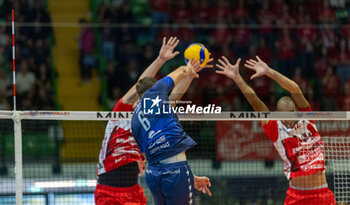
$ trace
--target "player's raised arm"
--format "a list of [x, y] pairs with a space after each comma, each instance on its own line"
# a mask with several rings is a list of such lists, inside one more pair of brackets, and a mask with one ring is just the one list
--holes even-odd
[[253, 79], [260, 76], [265, 75], [277, 82], [278, 84], [290, 93], [295, 103], [298, 108], [307, 108], [309, 105], [309, 103], [304, 96], [299, 86], [292, 80], [283, 75], [277, 71], [271, 68], [263, 61], [257, 56], [257, 60], [251, 59], [247, 61], [246, 62], [245, 67], [246, 67], [255, 71], [256, 73], [250, 78]]
[[[168, 41], [167, 42], [165, 37], [164, 36], [161, 49], [160, 49], [158, 57], [153, 61], [151, 65], [149, 65], [146, 69], [141, 75], [138, 80], [139, 80], [145, 77], [154, 77], [159, 70], [164, 64], [167, 61], [173, 58], [180, 53], [177, 51], [174, 52], [174, 50], [180, 41], [175, 37], [170, 37]], [[136, 89], [136, 84], [132, 86], [132, 88], [122, 97], [122, 102], [126, 104], [133, 104], [137, 101], [138, 97]]]
[[200, 65], [199, 62], [193, 62], [195, 61], [191, 59], [187, 64], [186, 66], [181, 66], [179, 67], [174, 71], [167, 75], [169, 77], [173, 80], [174, 84], [174, 88], [175, 87], [185, 78], [188, 77], [195, 78], [199, 78], [198, 72], [203, 69]]
[[[182, 79], [173, 89], [169, 97], [169, 101], [174, 102], [172, 105], [175, 106], [177, 101], [181, 99], [188, 89], [191, 83], [194, 78], [195, 77], [191, 75]], [[186, 65], [191, 67], [197, 72], [205, 68], [211, 68], [214, 66], [212, 65], [208, 64], [201, 68], [199, 65], [199, 62], [195, 62], [191, 60]], [[211, 63], [213, 60], [211, 57], [208, 62], [209, 63]]]
[[[256, 111], [269, 111], [267, 107], [260, 99], [256, 94], [254, 90], [247, 84], [241, 76], [239, 72], [239, 66], [241, 59], [238, 59], [235, 65], [232, 65], [227, 58], [223, 56], [222, 59], [219, 59], [219, 64], [216, 65], [217, 67], [221, 69], [221, 70], [216, 71], [216, 73], [224, 75], [230, 78], [234, 81], [241, 91], [249, 103], [253, 108]], [[269, 121], [265, 121], [262, 123], [266, 123]]]

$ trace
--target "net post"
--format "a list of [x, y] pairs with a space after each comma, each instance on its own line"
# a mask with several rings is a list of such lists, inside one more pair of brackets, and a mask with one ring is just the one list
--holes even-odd
[[22, 185], [23, 179], [23, 172], [22, 165], [23, 167], [22, 160], [22, 137], [21, 120], [20, 115], [18, 111], [13, 112], [14, 129], [15, 157], [15, 170], [16, 192], [16, 205], [22, 205], [23, 189]]

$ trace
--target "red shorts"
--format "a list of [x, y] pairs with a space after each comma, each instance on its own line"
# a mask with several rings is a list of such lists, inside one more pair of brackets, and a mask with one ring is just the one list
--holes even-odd
[[121, 188], [108, 186], [97, 184], [95, 191], [95, 204], [98, 205], [146, 205], [147, 201], [146, 197], [143, 191], [143, 188], [138, 184], [131, 187], [123, 187]]
[[336, 205], [336, 203], [334, 195], [332, 191], [328, 188], [324, 188], [313, 190], [296, 190], [290, 187], [288, 191], [287, 192], [287, 196], [284, 204], [287, 205]]

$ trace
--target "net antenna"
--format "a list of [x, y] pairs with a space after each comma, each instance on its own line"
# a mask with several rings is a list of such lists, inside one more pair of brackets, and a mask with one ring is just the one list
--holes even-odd
[[15, 34], [14, 17], [14, 9], [12, 9], [12, 56], [13, 72], [13, 110], [15, 113], [16, 109], [16, 86], [15, 69]]
[[14, 131], [15, 153], [15, 169], [16, 191], [16, 205], [22, 205], [23, 192], [23, 188], [22, 185], [23, 179], [22, 148], [22, 133], [21, 122], [20, 117], [18, 111], [16, 111], [16, 91], [15, 58], [15, 30], [14, 9], [12, 9], [12, 52], [13, 74], [13, 113], [12, 118], [14, 122]]

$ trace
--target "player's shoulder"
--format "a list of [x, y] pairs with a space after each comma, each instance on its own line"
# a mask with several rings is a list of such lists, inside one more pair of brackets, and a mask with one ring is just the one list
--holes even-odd
[[133, 105], [131, 104], [127, 104], [123, 102], [123, 98], [120, 98], [116, 104], [113, 110], [114, 111], [124, 111], [129, 112], [127, 111], [132, 111], [133, 107]]
[[278, 125], [277, 121], [278, 122], [277, 120], [268, 120], [270, 121], [265, 121], [261, 123], [261, 124], [263, 128], [267, 128], [273, 126], [277, 126]]

